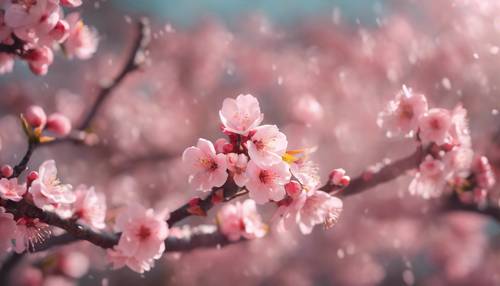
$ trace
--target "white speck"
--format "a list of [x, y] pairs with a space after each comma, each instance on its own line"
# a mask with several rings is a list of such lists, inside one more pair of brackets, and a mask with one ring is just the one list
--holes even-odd
[[492, 55], [496, 55], [500, 52], [500, 48], [497, 46], [491, 46], [489, 50]]
[[442, 79], [441, 83], [443, 87], [447, 90], [450, 90], [452, 86], [450, 81], [449, 79], [445, 77], [445, 78]]
[[338, 249], [337, 251], [337, 255], [339, 259], [343, 259], [345, 256], [345, 254], [343, 250], [342, 249]]
[[474, 59], [479, 59], [479, 55], [476, 53], [473, 54]]
[[127, 24], [128, 22], [130, 24], [132, 21], [131, 17], [127, 15], [125, 15], [124, 18]]
[[500, 112], [496, 109], [493, 109], [491, 112], [492, 115], [498, 115], [499, 113]]
[[340, 9], [337, 7], [333, 9], [332, 14], [332, 22], [336, 25], [338, 25], [340, 23], [341, 17]]
[[415, 277], [412, 271], [410, 270], [405, 270], [402, 275], [403, 279], [403, 280], [406, 284], [407, 285], [414, 285], [415, 281]]
[[278, 85], [282, 85], [283, 83], [283, 77], [281, 76], [279, 76], [277, 80]]
[[165, 30], [168, 34], [169, 33], [175, 32], [175, 31], [172, 26], [171, 24], [166, 24], [165, 26]]

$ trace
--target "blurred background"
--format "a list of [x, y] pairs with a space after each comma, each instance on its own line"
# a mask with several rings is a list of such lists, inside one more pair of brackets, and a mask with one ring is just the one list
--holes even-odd
[[[220, 137], [218, 114], [223, 99], [249, 92], [259, 99], [267, 124], [277, 124], [288, 137], [290, 148], [319, 147], [313, 158], [319, 164], [324, 179], [332, 168], [344, 167], [353, 178], [373, 164], [411, 154], [416, 147], [411, 139], [388, 139], [376, 123], [377, 114], [404, 84], [427, 95], [431, 106], [450, 108], [461, 102], [468, 110], [475, 151], [488, 156], [498, 174], [500, 163], [500, 95], [498, 90], [500, 67], [500, 2], [496, 0], [415, 0], [259, 1], [87, 0], [82, 8], [84, 21], [98, 30], [101, 41], [96, 55], [88, 61], [70, 61], [58, 55], [47, 76], [37, 78], [24, 64], [16, 63], [15, 73], [0, 77], [0, 135], [2, 142], [1, 163], [15, 163], [22, 155], [26, 146], [16, 116], [31, 104], [42, 105], [48, 112], [59, 111], [70, 117], [76, 124], [95, 98], [100, 84], [112, 80], [122, 66], [135, 34], [133, 22], [144, 15], [153, 23], [153, 36], [148, 65], [141, 71], [133, 74], [116, 90], [99, 115], [94, 128], [100, 139], [96, 147], [61, 145], [39, 149], [30, 165], [35, 169], [48, 157], [57, 160], [64, 183], [95, 185], [97, 190], [106, 193], [109, 210], [135, 201], [159, 209], [174, 209], [196, 194], [189, 186], [179, 158], [183, 150], [201, 137], [214, 141]], [[76, 285], [449, 285], [500, 285], [500, 228], [497, 222], [476, 214], [439, 211], [439, 203], [410, 196], [407, 191], [410, 175], [345, 200], [341, 222], [330, 230], [317, 229], [310, 235], [272, 233], [267, 238], [218, 249], [202, 249], [187, 253], [165, 255], [152, 271], [141, 276], [126, 269], [111, 272], [102, 259], [104, 252], [82, 242], [54, 252], [51, 257], [68, 257], [84, 268]], [[182, 223], [195, 224], [215, 222], [213, 209], [208, 218], [192, 218]], [[50, 262], [35, 256], [33, 260], [41, 267]], [[269, 219], [272, 211], [263, 209], [264, 216]], [[77, 254], [83, 252], [92, 254], [88, 257]]]

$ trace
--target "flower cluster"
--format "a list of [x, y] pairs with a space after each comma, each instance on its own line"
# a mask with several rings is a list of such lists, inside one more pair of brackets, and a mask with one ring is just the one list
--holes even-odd
[[[68, 135], [72, 129], [72, 125], [70, 120], [65, 116], [59, 113], [54, 113], [48, 116], [46, 114], [43, 108], [34, 104], [33, 106], [28, 107], [24, 114], [23, 113], [25, 131], [28, 136], [35, 136], [39, 138], [44, 130], [48, 130], [57, 135], [62, 136]], [[44, 138], [49, 139], [49, 136]]]
[[[460, 104], [451, 110], [439, 108], [428, 108], [427, 99], [423, 94], [415, 94], [404, 85], [402, 92], [398, 94], [395, 99], [389, 103], [387, 109], [379, 114], [378, 124], [388, 130], [388, 136], [403, 135], [414, 137], [423, 148], [427, 154], [418, 167], [418, 171], [410, 184], [409, 189], [411, 194], [419, 195], [426, 199], [440, 196], [445, 191], [453, 189], [461, 193], [465, 190], [474, 190], [474, 201], [478, 202], [494, 184], [495, 180], [486, 158], [482, 156], [473, 163], [474, 153], [471, 147], [471, 139], [467, 119], [467, 112]], [[464, 197], [471, 197], [467, 193]]]
[[[337, 220], [342, 208], [342, 201], [318, 189], [320, 184], [317, 168], [312, 162], [306, 160], [308, 150], [287, 150], [288, 144], [286, 136], [274, 125], [261, 125], [263, 118], [257, 99], [251, 95], [239, 95], [236, 99], [230, 98], [225, 99], [219, 114], [223, 127], [223, 132], [228, 138], [220, 138], [213, 144], [205, 139], [199, 139], [197, 146], [188, 147], [183, 154], [183, 161], [190, 175], [189, 181], [199, 190], [207, 191], [221, 187], [230, 179], [244, 191], [248, 191], [250, 200], [223, 208], [218, 215], [218, 221], [222, 232], [232, 241], [242, 237], [249, 238], [260, 237], [263, 233], [260, 218], [255, 211], [255, 203], [262, 205], [269, 202], [275, 203], [279, 207], [273, 221], [274, 225], [284, 225], [284, 221], [296, 223], [303, 233], [310, 233], [314, 225], [322, 223], [331, 227]], [[347, 186], [349, 179], [344, 173], [335, 175], [335, 182], [330, 185], [340, 186], [340, 180], [345, 184], [341, 187]], [[277, 230], [284, 230], [283, 226]]]
[[54, 58], [53, 50], [61, 48], [68, 57], [76, 57], [82, 59], [87, 59], [96, 51], [98, 40], [96, 32], [83, 24], [78, 13], [74, 12], [64, 16], [63, 7], [72, 8], [80, 6], [83, 1], [53, 0], [38, 0], [34, 1], [22, 0], [7, 0], [0, 2], [0, 44], [14, 48], [12, 54], [2, 53], [0, 57], [0, 73], [10, 72], [13, 68], [14, 54], [18, 54], [22, 59], [26, 61], [34, 74], [45, 75]]
[[[72, 218], [81, 222], [95, 229], [101, 229], [105, 227], [106, 205], [102, 195], [95, 192], [93, 188], [88, 188], [82, 185], [78, 186], [74, 193], [70, 184], [62, 184], [57, 177], [57, 169], [54, 160], [48, 160], [40, 165], [38, 172], [33, 171], [28, 174], [26, 179], [26, 183], [20, 184], [16, 178], [4, 178], [0, 179], [0, 196], [1, 200], [18, 202], [24, 200], [28, 203], [32, 203], [36, 206], [44, 210], [53, 212], [64, 218]], [[15, 217], [2, 208], [1, 211], [3, 220], [0, 224], [0, 231], [6, 233], [1, 239], [2, 250], [14, 250], [19, 253], [28, 250], [32, 249], [34, 245], [44, 240], [50, 233], [49, 226], [36, 218], [24, 217]]]

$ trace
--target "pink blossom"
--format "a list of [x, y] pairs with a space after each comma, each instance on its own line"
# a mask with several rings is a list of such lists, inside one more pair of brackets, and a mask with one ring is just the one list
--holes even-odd
[[0, 75], [12, 72], [13, 68], [14, 68], [14, 58], [12, 55], [5, 53], [0, 53]]
[[467, 110], [460, 104], [453, 109], [451, 116], [451, 122], [450, 135], [452, 139], [452, 144], [460, 147], [467, 148], [471, 148], [471, 138], [468, 124], [467, 115]]
[[316, 191], [314, 190], [307, 193], [303, 193], [288, 204], [281, 205], [276, 212], [272, 220], [279, 232], [291, 229], [297, 225], [303, 234], [310, 234], [315, 225], [319, 224], [323, 224], [325, 228], [329, 228], [336, 224], [343, 208], [343, 204], [341, 200], [326, 193], [321, 191]]
[[251, 159], [258, 165], [263, 167], [279, 163], [282, 159], [282, 155], [286, 152], [287, 145], [288, 143], [285, 135], [280, 131], [276, 125], [263, 125], [255, 129], [255, 133], [247, 143], [248, 153]]
[[21, 253], [28, 249], [29, 250], [33, 250], [36, 244], [43, 242], [51, 234], [50, 229], [48, 225], [40, 221], [38, 218], [34, 219], [26, 217], [22, 217], [16, 221], [16, 228], [14, 240], [14, 249], [17, 253]]
[[323, 108], [316, 98], [310, 95], [305, 95], [299, 97], [293, 106], [293, 113], [294, 117], [304, 123], [309, 124], [320, 121], [324, 115]]
[[0, 253], [6, 252], [11, 249], [12, 245], [12, 240], [15, 239], [16, 228], [16, 224], [14, 220], [14, 216], [10, 213], [6, 213], [6, 210], [2, 207], [0, 207]]
[[183, 161], [188, 170], [191, 174], [189, 180], [197, 189], [205, 191], [209, 190], [213, 187], [220, 187], [225, 183], [228, 177], [226, 155], [220, 153], [216, 154], [213, 144], [208, 140], [199, 138], [197, 145], [197, 147], [188, 147], [183, 153]]
[[60, 18], [60, 8], [57, 1], [49, 0], [39, 0], [35, 1], [7, 1], [5, 8], [5, 24], [14, 29], [14, 34], [19, 38], [29, 43], [37, 43], [42, 38], [46, 36], [57, 24]]
[[250, 198], [254, 200], [259, 204], [263, 204], [271, 200], [278, 201], [284, 198], [285, 194], [284, 186], [289, 180], [291, 176], [288, 165], [283, 161], [267, 167], [259, 167], [252, 159], [247, 166], [246, 175], [249, 180], [246, 185], [247, 190], [248, 189]]
[[473, 170], [476, 176], [477, 183], [480, 188], [486, 190], [490, 189], [495, 185], [496, 181], [495, 174], [489, 162], [487, 157], [483, 156], [479, 156], [475, 158], [473, 166]]
[[248, 161], [248, 157], [244, 154], [228, 153], [227, 156], [228, 168], [232, 175], [233, 175], [233, 179], [235, 182], [239, 187], [243, 187], [246, 183], [248, 179], [246, 175], [246, 169]]
[[42, 286], [76, 286], [77, 284], [73, 281], [61, 275], [48, 275], [44, 280]]
[[29, 190], [33, 197], [33, 200], [36, 206], [45, 210], [51, 211], [55, 211], [61, 216], [66, 217], [71, 215], [71, 210], [69, 207], [76, 199], [75, 195], [72, 191], [72, 186], [61, 184], [57, 177], [57, 170], [55, 162], [56, 161], [50, 160], [43, 162], [39, 169], [39, 177], [33, 181]]
[[80, 19], [79, 13], [71, 13], [65, 18], [69, 25], [69, 35], [63, 45], [66, 55], [70, 58], [76, 57], [80, 59], [88, 59], [96, 52], [99, 40], [98, 36], [96, 31], [83, 24], [83, 23]]
[[119, 214], [116, 220], [115, 230], [122, 232], [119, 242], [112, 250], [108, 250], [108, 257], [114, 266], [114, 268], [119, 268], [126, 265], [133, 270], [140, 273], [150, 270], [154, 264], [154, 260], [161, 257], [165, 249], [165, 245], [164, 241], [170, 232], [164, 217], [160, 217], [155, 215], [152, 209], [146, 209], [138, 204], [133, 204]]
[[71, 122], [68, 117], [62, 114], [58, 113], [53, 113], [48, 117], [47, 124], [47, 129], [61, 136], [65, 136], [69, 134], [72, 128]]
[[249, 132], [251, 130], [257, 127], [263, 121], [263, 115], [260, 111], [260, 107], [256, 98], [249, 94], [245, 95], [241, 94], [236, 99], [230, 98], [226, 98], [223, 102], [222, 108], [219, 112], [220, 119], [227, 131], [246, 136]]
[[97, 229], [102, 229], [105, 227], [106, 207], [106, 202], [105, 197], [102, 193], [97, 194], [93, 186], [89, 188], [84, 185], [79, 185], [75, 190], [76, 200], [73, 205], [73, 217], [74, 217], [93, 227]]
[[5, 200], [18, 201], [19, 201], [24, 197], [22, 197], [26, 191], [26, 186], [24, 185], [19, 185], [17, 179], [18, 178], [6, 179], [8, 178], [4, 178], [0, 179], [0, 197]]
[[90, 266], [90, 262], [88, 256], [81, 252], [77, 251], [61, 251], [58, 261], [58, 267], [61, 272], [70, 277], [75, 278], [80, 278], [84, 276], [88, 271]]
[[377, 123], [388, 131], [389, 136], [402, 134], [404, 136], [417, 129], [419, 117], [427, 111], [428, 107], [427, 100], [425, 96], [426, 95], [414, 93], [403, 85], [403, 91], [397, 94], [395, 100], [390, 101], [385, 111], [380, 113]]
[[433, 158], [432, 156], [428, 155], [420, 165], [419, 168], [419, 172], [415, 176], [410, 184], [409, 188], [409, 192], [413, 195], [418, 195], [425, 199], [427, 199], [435, 197], [439, 197], [442, 193], [445, 187], [450, 174], [450, 172], [446, 170], [445, 165], [442, 161]]
[[423, 143], [435, 142], [438, 146], [444, 143], [449, 139], [449, 132], [451, 125], [451, 116], [449, 111], [445, 109], [433, 108], [428, 111], [427, 113], [420, 117], [419, 122], [420, 133], [419, 135]]
[[221, 208], [217, 215], [217, 219], [220, 230], [229, 240], [236, 241], [243, 237], [247, 239], [251, 239], [263, 237], [267, 231], [266, 225], [262, 223], [262, 220], [257, 211], [255, 201], [248, 199], [242, 203], [238, 202], [234, 204], [228, 204]]

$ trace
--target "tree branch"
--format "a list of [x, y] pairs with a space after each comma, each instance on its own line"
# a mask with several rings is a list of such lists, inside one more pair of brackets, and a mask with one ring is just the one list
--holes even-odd
[[133, 47], [127, 59], [127, 61], [124, 67], [115, 79], [107, 86], [102, 88], [96, 100], [83, 120], [78, 129], [83, 131], [89, 128], [96, 115], [106, 100], [115, 88], [125, 79], [127, 75], [140, 68], [146, 59], [146, 50], [151, 40], [151, 32], [150, 25], [147, 19], [143, 18], [138, 23], [138, 29], [139, 31]]

